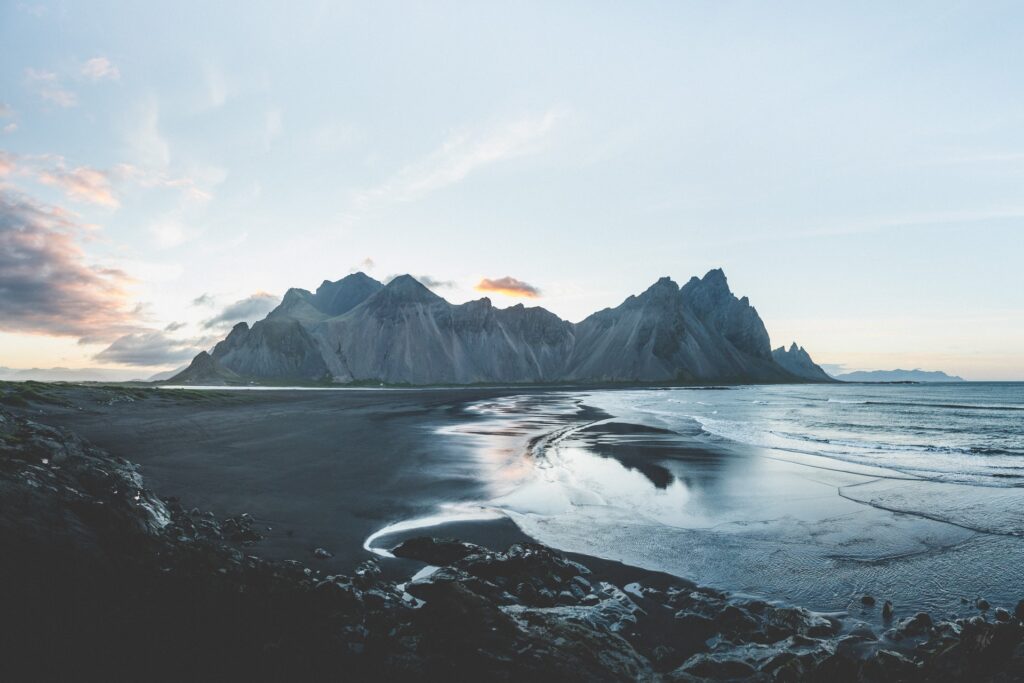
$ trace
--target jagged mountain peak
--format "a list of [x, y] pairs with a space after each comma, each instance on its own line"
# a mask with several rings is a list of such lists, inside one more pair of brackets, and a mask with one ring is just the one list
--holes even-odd
[[664, 276], [659, 279], [639, 296], [643, 296], [651, 294], [662, 293], [677, 294], [680, 288], [678, 284], [669, 276]]
[[319, 286], [311, 299], [312, 305], [318, 310], [328, 316], [338, 316], [346, 313], [383, 288], [383, 284], [361, 272], [351, 274], [333, 282], [326, 280]]
[[775, 362], [792, 374], [803, 379], [815, 381], [831, 381], [830, 377], [812, 359], [805, 349], [793, 341], [788, 349], [784, 345], [780, 346], [772, 351], [772, 357]]
[[708, 271], [703, 278], [693, 277], [681, 288], [686, 295], [698, 295], [717, 300], [732, 296], [726, 275], [720, 267]]
[[399, 298], [406, 301], [413, 302], [424, 302], [443, 301], [442, 297], [438, 296], [421, 283], [414, 277], [408, 274], [404, 274], [394, 278], [385, 286], [383, 291], [387, 293], [391, 298]]

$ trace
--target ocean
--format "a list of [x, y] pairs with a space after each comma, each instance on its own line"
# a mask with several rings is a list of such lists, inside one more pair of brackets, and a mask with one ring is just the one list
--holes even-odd
[[1011, 606], [1024, 597], [1024, 382], [872, 385], [801, 385], [562, 392], [501, 398], [472, 404], [473, 424], [444, 428], [450, 438], [473, 444], [482, 474], [491, 484], [492, 498], [452, 507], [450, 514], [474, 515], [473, 509], [508, 516], [528, 534], [547, 545], [679, 575], [727, 591], [798, 604], [822, 611], [852, 611], [867, 621], [878, 620], [878, 611], [859, 604], [863, 594], [894, 601], [898, 614], [926, 610], [941, 616], [973, 614], [977, 598]]

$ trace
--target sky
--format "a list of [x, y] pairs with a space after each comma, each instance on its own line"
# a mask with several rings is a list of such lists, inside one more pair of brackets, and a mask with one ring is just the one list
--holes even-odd
[[257, 3], [92, 3], [0, 2], [0, 367], [115, 368], [135, 377], [179, 366], [223, 336], [233, 322], [260, 319], [290, 286], [311, 289], [360, 269], [379, 280], [410, 272], [454, 303], [490, 295], [496, 305], [541, 305], [574, 322], [643, 290], [665, 274], [680, 282], [721, 266], [735, 294], [750, 296], [776, 345], [798, 342], [819, 362], [852, 369], [925, 368], [979, 380], [1024, 380], [1024, 50], [1019, 46], [1024, 6], [1014, 2], [547, 2]]

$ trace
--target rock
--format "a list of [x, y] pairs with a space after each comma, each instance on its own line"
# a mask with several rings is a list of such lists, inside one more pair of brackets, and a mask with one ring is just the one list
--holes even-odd
[[894, 613], [892, 601], [886, 600], [883, 605], [881, 615], [884, 621], [890, 621], [892, 620]]
[[920, 612], [905, 620], [899, 626], [899, 631], [905, 635], [918, 635], [926, 633], [932, 628], [933, 622], [929, 614], [924, 612]]
[[1020, 600], [1017, 604], [1014, 611], [1014, 617], [1019, 621], [1024, 622], [1024, 600]]
[[717, 632], [717, 629], [714, 621], [707, 617], [699, 614], [687, 612], [679, 612], [675, 614], [673, 621], [673, 628], [676, 633], [690, 641], [705, 641]]
[[1009, 622], [1011, 618], [1010, 613], [1006, 609], [1002, 608], [997, 608], [994, 613], [995, 619], [1000, 622]]
[[316, 547], [312, 552], [313, 556], [319, 559], [329, 559], [333, 557], [333, 553], [321, 547]]
[[863, 595], [860, 600], [863, 605], [868, 606], [874, 606], [876, 602], [874, 597], [870, 595]]
[[990, 608], [990, 604], [987, 600], [983, 598], [979, 598], [975, 603], [977, 608], [982, 611], [986, 611]]
[[869, 681], [906, 681], [914, 679], [918, 673], [919, 667], [910, 659], [899, 653], [887, 650], [879, 650], [863, 662], [861, 669], [861, 679]]

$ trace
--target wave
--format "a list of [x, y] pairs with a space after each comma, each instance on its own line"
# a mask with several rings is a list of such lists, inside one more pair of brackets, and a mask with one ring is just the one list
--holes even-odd
[[884, 401], [868, 401], [862, 402], [867, 405], [900, 406], [919, 408], [931, 408], [965, 410], [1004, 411], [1024, 411], [1024, 406], [1000, 404], [992, 405], [978, 404], [938, 403], [922, 402], [918, 403], [912, 402]]

